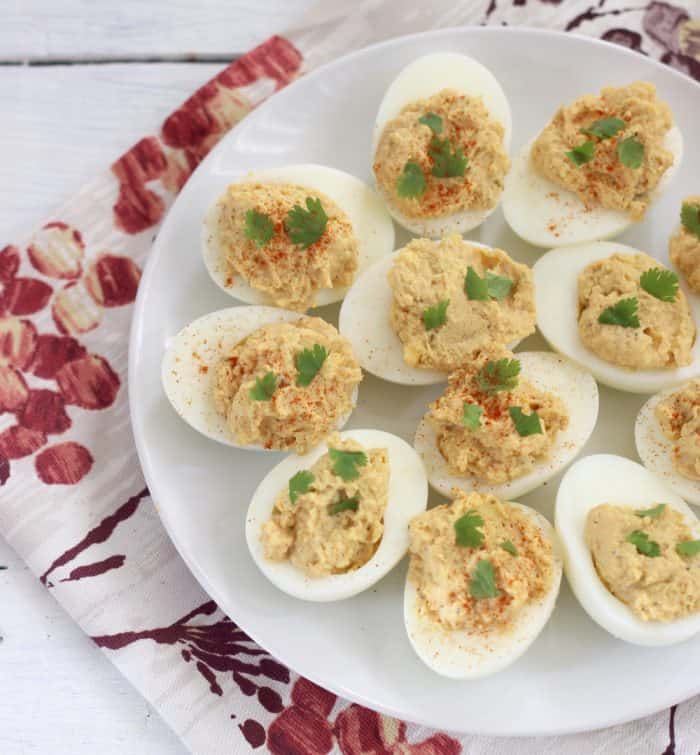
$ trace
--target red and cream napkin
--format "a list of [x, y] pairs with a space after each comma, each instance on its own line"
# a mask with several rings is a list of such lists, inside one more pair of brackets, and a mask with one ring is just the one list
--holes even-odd
[[197, 164], [226, 132], [264, 98], [313, 66], [381, 39], [437, 27], [470, 24], [543, 26], [602, 38], [659, 59], [700, 80], [700, 24], [688, 16], [693, 0], [685, 5], [654, 2], [629, 8], [617, 0], [483, 0], [438, 0], [415, 4], [394, 0], [363, 0], [338, 11], [338, 4], [322, 2], [295, 31], [271, 38], [224, 69], [128, 151], [37, 230], [0, 251], [0, 525], [0, 531], [75, 620], [159, 712], [192, 752], [213, 755], [266, 747], [276, 753], [411, 753], [433, 755], [461, 752], [575, 755], [581, 752], [695, 754], [700, 746], [700, 698], [634, 723], [584, 735], [523, 740], [450, 735], [394, 720], [340, 699], [291, 672], [255, 644], [206, 595], [183, 564], [166, 535], [145, 486], [132, 441], [126, 391], [127, 352], [131, 307], [151, 242], [168, 207]]

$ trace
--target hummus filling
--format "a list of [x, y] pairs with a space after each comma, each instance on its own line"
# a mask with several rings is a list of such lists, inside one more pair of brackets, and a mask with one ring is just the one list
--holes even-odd
[[[259, 444], [269, 449], [292, 450], [304, 454], [326, 437], [337, 425], [340, 419], [351, 410], [353, 393], [363, 376], [348, 341], [341, 336], [333, 326], [319, 318], [303, 317], [295, 321], [275, 323], [261, 327], [241, 341], [218, 365], [214, 379], [214, 399], [217, 411], [225, 418], [237, 444]], [[308, 371], [309, 362], [312, 366], [321, 364], [315, 375]]]
[[462, 477], [469, 477], [488, 484], [500, 484], [527, 474], [538, 463], [548, 458], [558, 433], [569, 425], [569, 417], [565, 404], [558, 396], [538, 389], [524, 379], [516, 378], [512, 386], [504, 390], [493, 390], [490, 376], [494, 366], [507, 363], [519, 365], [511, 353], [494, 357], [483, 355], [468, 366], [461, 368], [451, 373], [445, 393], [430, 405], [426, 419], [435, 432], [438, 449], [445, 460], [450, 474]]
[[365, 449], [354, 440], [341, 441], [339, 435], [335, 434], [328, 439], [329, 450], [363, 454], [365, 463], [355, 466], [359, 474], [355, 479], [343, 479], [334, 469], [335, 462], [329, 453], [324, 454], [308, 471], [300, 493], [293, 482], [277, 496], [271, 517], [262, 527], [261, 536], [265, 558], [272, 561], [288, 561], [311, 577], [317, 578], [356, 570], [368, 562], [378, 547], [384, 532], [384, 512], [387, 505], [390, 472], [387, 449]]
[[[646, 254], [626, 255], [616, 253], [610, 257], [588, 265], [578, 278], [578, 328], [580, 337], [584, 345], [603, 360], [629, 369], [674, 369], [692, 363], [691, 350], [695, 341], [696, 329], [685, 295], [678, 288], [670, 301], [658, 298], [663, 291], [647, 281], [646, 272], [651, 278], [667, 276], [672, 280], [676, 275], [662, 268], [658, 261]], [[650, 293], [644, 286], [654, 290], [655, 294]]]
[[669, 253], [672, 262], [684, 275], [690, 287], [696, 292], [700, 293], [700, 196], [690, 196], [683, 201], [681, 217], [682, 221], [678, 230], [671, 238], [669, 244]]
[[407, 218], [430, 218], [446, 216], [467, 210], [488, 210], [496, 206], [504, 186], [504, 178], [511, 164], [503, 144], [504, 130], [502, 125], [490, 117], [481, 97], [470, 97], [448, 88], [428, 98], [413, 102], [404, 107], [398, 115], [384, 126], [376, 149], [373, 168], [379, 190], [388, 203]]
[[[475, 353], [486, 347], [505, 347], [535, 331], [535, 308], [532, 275], [529, 268], [512, 260], [503, 250], [478, 248], [456, 235], [450, 235], [439, 241], [415, 238], [397, 254], [388, 276], [393, 295], [390, 323], [403, 345], [404, 360], [411, 366], [449, 371], [469, 361]], [[446, 304], [443, 323], [436, 324], [425, 319], [429, 311]]]
[[[266, 294], [272, 304], [297, 311], [304, 311], [314, 305], [316, 293], [321, 289], [343, 287], [352, 283], [358, 263], [358, 244], [351, 222], [343, 210], [331, 199], [318, 191], [292, 184], [243, 182], [230, 185], [220, 201], [216, 232], [219, 249], [230, 274], [230, 285], [239, 275], [253, 288]], [[309, 226], [299, 237], [295, 232], [294, 217]]]
[[674, 467], [682, 476], [694, 480], [700, 480], [700, 380], [696, 379], [683, 388], [658, 403], [655, 409], [655, 415], [663, 433], [668, 439], [675, 441], [672, 458]]
[[531, 162], [536, 172], [577, 195], [587, 208], [600, 207], [627, 212], [635, 220], [642, 219], [652, 199], [652, 194], [666, 170], [673, 164], [673, 154], [664, 147], [664, 138], [674, 122], [669, 107], [657, 98], [655, 86], [646, 82], [636, 82], [626, 86], [603, 88], [599, 95], [585, 95], [560, 108], [534, 142], [531, 151]]
[[550, 589], [553, 576], [552, 546], [538, 526], [522, 510], [491, 495], [456, 491], [454, 502], [435, 507], [415, 517], [409, 525], [410, 547], [409, 578], [417, 590], [419, 612], [446, 630], [463, 630], [479, 633], [507, 630], [517, 618], [519, 612], [527, 604], [541, 599]]
[[700, 557], [696, 555], [682, 555], [685, 543], [693, 542], [691, 533], [681, 513], [668, 505], [658, 504], [644, 511], [606, 503], [591, 509], [586, 520], [585, 536], [597, 573], [608, 590], [644, 621], [673, 621], [700, 611]]

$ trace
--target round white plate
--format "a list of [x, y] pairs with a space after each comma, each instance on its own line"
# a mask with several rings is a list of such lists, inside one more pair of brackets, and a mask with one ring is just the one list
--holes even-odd
[[[655, 83], [674, 111], [683, 132], [691, 136], [700, 120], [700, 88], [687, 78], [636, 53], [594, 40], [542, 31], [476, 28], [448, 30], [397, 39], [352, 54], [298, 80], [245, 118], [203, 162], [182, 191], [163, 224], [144, 273], [135, 310], [130, 353], [130, 395], [134, 433], [145, 476], [167, 530], [190, 569], [213, 598], [250, 635], [285, 664], [323, 686], [360, 703], [406, 719], [454, 731], [508, 735], [541, 735], [594, 729], [646, 715], [700, 692], [700, 638], [665, 649], [642, 649], [615, 640], [592, 622], [564, 586], [552, 619], [530, 650], [511, 668], [492, 677], [471, 682], [449, 681], [430, 672], [412, 651], [402, 623], [404, 563], [367, 593], [333, 605], [314, 605], [288, 597], [270, 584], [254, 565], [245, 543], [244, 522], [250, 496], [265, 472], [282, 457], [278, 454], [256, 454], [228, 448], [206, 439], [183, 422], [170, 407], [160, 385], [160, 364], [166, 340], [198, 316], [232, 304], [207, 275], [198, 249], [202, 215], [229, 182], [252, 170], [299, 162], [321, 162], [370, 180], [372, 125], [383, 91], [404, 65], [430, 51], [460, 51], [479, 59], [497, 75], [509, 98], [514, 116], [514, 152], [535, 133], [561, 103], [605, 85], [647, 79]], [[366, 375], [359, 393], [359, 405], [347, 427], [378, 427], [410, 440], [427, 403], [440, 392], [440, 387], [402, 387]], [[599, 424], [584, 453], [618, 453], [635, 459], [634, 419], [645, 398], [602, 388]], [[693, 159], [688, 158], [667, 194], [650, 210], [644, 223], [623, 234], [624, 242], [666, 259], [667, 236], [676, 225], [680, 198], [696, 190]], [[540, 253], [511, 234], [499, 210], [470, 238], [505, 249], [517, 259], [532, 264]], [[557, 479], [521, 500], [551, 517]], [[532, 336], [519, 347], [526, 350], [545, 348], [542, 340]], [[338, 305], [319, 312], [336, 322]], [[640, 685], [639, 669], [654, 683]]]

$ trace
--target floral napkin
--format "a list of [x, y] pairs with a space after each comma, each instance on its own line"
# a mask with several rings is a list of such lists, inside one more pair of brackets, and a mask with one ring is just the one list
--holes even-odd
[[693, 3], [622, 3], [617, 0], [519, 0], [403, 2], [399, 0], [366, 0], [354, 3], [320, 3], [298, 28], [271, 38], [227, 67], [98, 177], [32, 234], [0, 250], [0, 531], [76, 621], [159, 712], [192, 752], [213, 755], [266, 747], [274, 753], [414, 753], [422, 755], [458, 753], [605, 753], [696, 754], [700, 748], [700, 699], [692, 700], [643, 720], [598, 732], [564, 737], [514, 740], [447, 734], [391, 719], [343, 700], [289, 671], [254, 643], [206, 595], [183, 564], [164, 531], [144, 483], [132, 441], [127, 401], [127, 349], [131, 309], [149, 248], [163, 216], [194, 168], [222, 136], [260, 101], [307, 70], [348, 51], [391, 36], [458, 24], [541, 26], [598, 37], [656, 58], [700, 80], [700, 24], [689, 17]]

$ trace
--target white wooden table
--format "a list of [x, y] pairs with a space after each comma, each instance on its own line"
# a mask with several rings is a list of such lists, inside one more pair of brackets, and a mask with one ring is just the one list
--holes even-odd
[[[43, 219], [93, 175], [145, 133], [152, 131], [166, 114], [233, 57], [276, 31], [294, 26], [313, 3], [306, 0], [124, 0], [2, 0], [0, 12], [0, 243], [8, 242]], [[97, 751], [105, 755], [156, 755], [185, 753], [183, 746], [150, 707], [82, 633], [0, 537], [0, 578], [0, 755], [80, 755]], [[199, 62], [186, 62], [195, 55]]]

